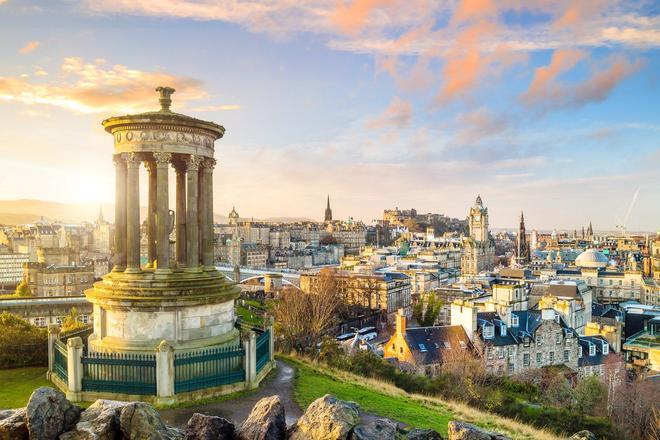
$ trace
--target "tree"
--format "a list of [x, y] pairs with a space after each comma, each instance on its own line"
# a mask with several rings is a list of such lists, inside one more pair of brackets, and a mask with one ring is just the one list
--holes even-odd
[[86, 325], [80, 321], [79, 313], [74, 306], [70, 311], [68, 315], [63, 319], [61, 327], [62, 332], [70, 332], [86, 327]]
[[598, 415], [601, 412], [596, 410], [601, 407], [606, 403], [607, 397], [607, 388], [603, 382], [594, 376], [589, 376], [579, 381], [573, 392], [574, 396], [574, 405], [580, 414]]
[[21, 280], [17, 286], [15, 290], [15, 294], [22, 297], [29, 296], [29, 291], [27, 282], [25, 280]]
[[426, 295], [426, 301], [423, 296], [413, 307], [413, 319], [422, 327], [433, 326], [435, 323], [442, 307], [443, 303], [434, 293]]
[[47, 365], [48, 354], [47, 351], [47, 332], [31, 324], [19, 317], [6, 312], [0, 313], [0, 349], [0, 368], [8, 368], [28, 366], [40, 366]]
[[275, 324], [279, 335], [281, 335], [288, 348], [302, 353], [313, 351], [322, 336], [331, 328], [334, 323], [336, 312], [339, 302], [335, 291], [325, 290], [331, 286], [326, 284], [326, 280], [320, 278], [319, 283], [323, 285], [316, 291], [311, 293], [305, 293], [294, 288], [283, 289], [278, 302], [274, 309]]

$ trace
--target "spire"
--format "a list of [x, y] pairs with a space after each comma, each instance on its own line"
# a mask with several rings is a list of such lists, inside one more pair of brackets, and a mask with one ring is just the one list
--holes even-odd
[[481, 198], [479, 193], [476, 199], [475, 204], [475, 205], [481, 207], [483, 207], [483, 203]]
[[329, 193], [327, 196], [327, 209], [330, 209], [330, 204]]
[[99, 213], [97, 221], [100, 224], [104, 222], [102, 208], [102, 204], [100, 204], [99, 207]]
[[330, 204], [329, 195], [328, 193], [327, 200], [327, 206], [325, 210], [324, 221], [327, 222], [331, 222], [332, 220], [332, 211], [330, 207]]
[[521, 210], [520, 220], [522, 224], [523, 223], [524, 225], [524, 212]]

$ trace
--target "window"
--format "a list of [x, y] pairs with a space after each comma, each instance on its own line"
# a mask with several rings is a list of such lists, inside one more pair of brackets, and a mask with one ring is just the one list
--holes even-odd
[[523, 355], [523, 365], [525, 366], [529, 366], [530, 364], [530, 355], [526, 353], [524, 354]]
[[400, 347], [399, 350], [400, 350], [400, 354], [403, 354], [403, 347]]
[[570, 358], [570, 354], [569, 350], [564, 350], [564, 362], [568, 362]]
[[491, 347], [487, 347], [486, 350], [487, 359], [493, 359], [493, 349]]
[[596, 352], [596, 348], [595, 344], [591, 343], [589, 343], [589, 356], [595, 356]]
[[538, 352], [537, 354], [536, 352], [536, 363], [540, 365], [542, 362], [542, 353]]
[[582, 358], [583, 354], [583, 347], [580, 345], [578, 348], [578, 357], [581, 358]]
[[555, 354], [554, 351], [550, 351], [549, 354], [549, 361], [550, 363], [554, 363]]
[[80, 316], [80, 319], [83, 324], [87, 324], [89, 320], [89, 316], [84, 314]]
[[518, 327], [519, 323], [519, 317], [516, 315], [512, 315], [511, 318], [511, 326], [514, 327]]
[[561, 333], [557, 333], [556, 336], [556, 343], [557, 345], [561, 344], [562, 337]]
[[419, 344], [418, 344], [420, 351], [420, 352], [424, 353], [427, 352], [427, 349], [425, 345], [421, 343]]
[[536, 344], [537, 346], [541, 346], [543, 343], [543, 339], [542, 335], [537, 335]]
[[42, 327], [46, 326], [46, 318], [44, 317], [38, 317], [34, 319], [34, 325], [38, 327]]
[[483, 332], [485, 340], [486, 339], [492, 339], [494, 336], [494, 326], [489, 325], [485, 325], [483, 328]]
[[499, 359], [503, 359], [504, 357], [504, 350], [502, 348], [498, 347], [497, 350], [497, 354]]
[[506, 326], [503, 322], [500, 326], [500, 335], [502, 336], [506, 336]]
[[602, 350], [603, 355], [607, 355], [609, 352], [609, 344], [607, 343], [603, 343]]

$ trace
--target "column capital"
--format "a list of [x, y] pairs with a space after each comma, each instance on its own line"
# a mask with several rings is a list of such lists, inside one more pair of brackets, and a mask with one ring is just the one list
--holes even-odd
[[145, 168], [149, 173], [150, 174], [154, 173], [156, 170], [156, 162], [155, 162], [151, 160], [144, 160], [143, 163], [145, 167]]
[[187, 169], [190, 170], [195, 171], [199, 169], [201, 164], [203, 160], [203, 156], [191, 155], [190, 156], [184, 159], [184, 161], [187, 165]]
[[164, 166], [168, 166], [171, 161], [172, 157], [172, 153], [160, 152], [154, 152], [153, 156], [158, 167]]
[[202, 169], [208, 172], [213, 170], [217, 163], [217, 161], [213, 158], [204, 158], [201, 163]]
[[125, 160], [128, 167], [139, 167], [140, 161], [141, 161], [137, 153], [123, 153], [124, 160]]
[[117, 154], [113, 155], [113, 159], [112, 159], [115, 166], [127, 165], [126, 164], [126, 160], [125, 155], [120, 153], [121, 154]]

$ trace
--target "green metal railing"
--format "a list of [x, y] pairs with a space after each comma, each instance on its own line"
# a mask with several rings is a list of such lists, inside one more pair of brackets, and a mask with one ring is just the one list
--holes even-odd
[[53, 339], [53, 344], [54, 348], [53, 352], [54, 366], [53, 366], [55, 374], [66, 383], [68, 381], [67, 350], [66, 344], [57, 339]]
[[83, 373], [82, 385], [83, 391], [106, 392], [139, 395], [156, 395], [156, 358], [154, 354], [94, 353], [90, 353], [82, 357]]
[[244, 348], [240, 344], [236, 346], [218, 347], [174, 354], [175, 381], [174, 385], [175, 393], [188, 392], [206, 388], [241, 382], [245, 380], [244, 359]]
[[270, 334], [269, 330], [266, 330], [262, 333], [257, 335], [256, 342], [256, 359], [257, 357], [256, 370], [258, 374], [263, 368], [270, 360]]

